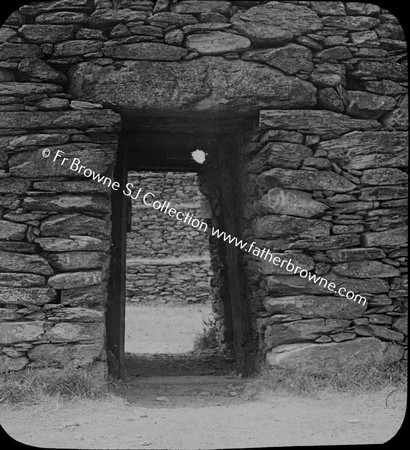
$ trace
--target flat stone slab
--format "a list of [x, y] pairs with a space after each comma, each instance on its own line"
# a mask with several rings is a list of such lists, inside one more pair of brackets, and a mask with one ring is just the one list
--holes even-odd
[[0, 272], [25, 272], [42, 275], [52, 275], [53, 271], [46, 259], [42, 256], [38, 255], [31, 255], [21, 254], [4, 251], [0, 251]]
[[322, 23], [317, 14], [307, 7], [274, 1], [266, 4], [253, 7], [245, 11], [241, 11], [234, 15], [231, 20], [235, 27], [238, 31], [251, 39], [253, 43], [266, 45], [273, 44], [275, 45], [287, 42], [298, 36], [322, 29]]
[[231, 52], [238, 52], [243, 51], [251, 47], [251, 41], [245, 37], [239, 35], [217, 31], [214, 32], [200, 33], [187, 36], [186, 43], [187, 48], [194, 50], [203, 55], [216, 55]]
[[397, 345], [393, 345], [373, 337], [368, 338], [359, 338], [352, 340], [338, 343], [320, 344], [306, 343], [283, 345], [276, 347], [267, 353], [267, 361], [270, 366], [297, 369], [310, 368], [319, 371], [327, 366], [346, 363], [354, 358], [356, 361], [365, 360], [370, 355], [381, 361], [382, 363], [389, 364], [399, 361], [402, 357], [404, 353], [404, 347]]
[[269, 239], [274, 237], [298, 235], [302, 237], [325, 236], [329, 235], [331, 223], [318, 219], [310, 219], [287, 216], [270, 215], [268, 216], [259, 217], [255, 219], [255, 236], [259, 238], [265, 238]]
[[40, 227], [41, 235], [43, 237], [69, 237], [72, 235], [91, 236], [99, 238], [101, 237], [105, 238], [109, 236], [111, 230], [107, 228], [107, 223], [105, 220], [80, 214], [66, 214], [62, 215], [55, 215], [43, 221]]
[[0, 345], [7, 345], [17, 343], [35, 341], [41, 338], [44, 332], [44, 322], [36, 321], [29, 321], [27, 322], [6, 322], [0, 323]]
[[335, 137], [355, 130], [378, 130], [383, 126], [375, 120], [353, 119], [345, 115], [330, 111], [312, 110], [308, 111], [302, 110], [280, 110], [271, 110], [261, 111], [260, 116], [260, 130], [271, 129], [294, 130], [311, 134], [327, 135]]
[[190, 115], [196, 113], [247, 115], [259, 113], [260, 109], [273, 108], [297, 108], [313, 107], [316, 103], [316, 89], [311, 83], [286, 75], [279, 71], [262, 64], [239, 60], [231, 61], [221, 57], [210, 56], [187, 61], [156, 62], [152, 61], [127, 61], [117, 68], [110, 65], [104, 67], [91, 63], [81, 63], [72, 71], [69, 92], [76, 98], [101, 103], [125, 114], [134, 114], [152, 116], [170, 114]]
[[313, 318], [350, 319], [361, 317], [364, 311], [363, 307], [352, 301], [341, 297], [327, 296], [301, 295], [300, 296], [272, 297], [268, 297], [264, 299], [263, 303], [268, 313], [273, 314], [295, 314], [299, 315], [303, 318]]
[[54, 289], [48, 288], [37, 287], [25, 288], [13, 287], [11, 290], [10, 287], [5, 287], [7, 288], [0, 287], [0, 303], [11, 305], [41, 305], [45, 304], [50, 303], [55, 299], [56, 293]]
[[116, 59], [137, 60], [164, 61], [176, 61], [181, 59], [187, 54], [187, 50], [184, 48], [158, 43], [147, 43], [143, 43], [115, 44], [106, 44], [104, 47], [103, 52], [105, 56]]

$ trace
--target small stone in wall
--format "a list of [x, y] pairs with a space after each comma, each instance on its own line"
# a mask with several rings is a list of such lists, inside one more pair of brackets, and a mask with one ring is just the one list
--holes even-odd
[[217, 55], [229, 52], [236, 52], [245, 50], [251, 46], [251, 42], [248, 38], [235, 34], [216, 31], [204, 34], [197, 34], [189, 35], [186, 39], [186, 45], [188, 49], [194, 50], [203, 55]]
[[355, 117], [370, 119], [377, 119], [387, 112], [395, 108], [396, 104], [396, 100], [392, 97], [384, 95], [382, 96], [366, 92], [358, 91], [347, 91], [349, 102], [346, 109], [347, 113]]
[[182, 43], [184, 39], [184, 34], [181, 30], [177, 29], [175, 29], [165, 34], [165, 43], [170, 45], [174, 45], [178, 46], [183, 44]]

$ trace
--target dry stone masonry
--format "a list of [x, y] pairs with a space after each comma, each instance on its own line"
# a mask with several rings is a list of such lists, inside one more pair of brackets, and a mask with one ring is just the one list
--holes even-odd
[[[211, 273], [210, 269], [209, 246], [207, 235], [202, 231], [198, 231], [182, 221], [177, 221], [168, 215], [156, 210], [140, 201], [133, 201], [131, 229], [127, 236], [127, 300], [131, 302], [146, 303], [163, 303], [180, 304], [209, 302], [210, 297], [209, 286]], [[196, 174], [171, 172], [129, 172], [128, 181], [142, 189], [144, 193], [149, 192], [162, 201], [168, 201], [179, 211], [185, 211], [197, 218], [201, 218], [201, 197]]]
[[[0, 28], [0, 372], [72, 362], [79, 367], [90, 367], [104, 377], [106, 372], [106, 317], [111, 255], [111, 190], [41, 156], [42, 149], [63, 150], [67, 158], [79, 157], [84, 165], [112, 178], [124, 119], [155, 117], [160, 128], [163, 118], [259, 118], [259, 123], [248, 143], [237, 149], [241, 164], [242, 239], [299, 261], [305, 268], [369, 299], [364, 307], [261, 261], [246, 252], [242, 254], [255, 339], [255, 353], [272, 365], [291, 366], [332, 364], [373, 355], [388, 363], [407, 357], [407, 220], [408, 111], [406, 43], [399, 21], [388, 11], [370, 3], [306, 1], [84, 0], [60, 0], [28, 4], [13, 13]], [[222, 243], [211, 245], [214, 275], [213, 292], [218, 301], [223, 290], [218, 284], [218, 270], [224, 272], [222, 257], [216, 265], [216, 254]], [[153, 238], [145, 251], [160, 252]], [[139, 280], [151, 272], [152, 266], [144, 264]], [[163, 223], [167, 230], [176, 230], [177, 224]]]

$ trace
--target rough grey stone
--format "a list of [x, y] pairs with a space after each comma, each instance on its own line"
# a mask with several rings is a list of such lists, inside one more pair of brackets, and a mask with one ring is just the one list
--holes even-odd
[[176, 13], [189, 14], [210, 13], [229, 14], [231, 3], [228, 1], [219, 1], [221, 0], [214, 1], [192, 0], [184, 0], [184, 1], [171, 5], [171, 11]]
[[275, 188], [269, 190], [267, 194], [263, 196], [261, 202], [260, 202], [262, 210], [269, 213], [280, 214], [309, 218], [321, 215], [329, 208], [324, 204], [312, 199], [302, 191], [282, 189], [283, 188]]
[[327, 27], [352, 31], [363, 31], [371, 29], [378, 25], [381, 22], [377, 19], [372, 17], [360, 16], [354, 16], [356, 17], [348, 16], [327, 16], [322, 19], [323, 26]]
[[345, 77], [346, 69], [343, 64], [337, 64], [324, 63], [317, 65], [310, 75], [310, 81], [319, 87], [334, 87], [339, 85], [344, 86], [346, 85], [346, 81]]
[[194, 33], [200, 33], [210, 31], [222, 31], [227, 29], [231, 27], [231, 24], [227, 23], [219, 23], [215, 22], [217, 23], [199, 23], [192, 25], [187, 25], [183, 27], [182, 31], [178, 29], [182, 34], [182, 36], [187, 35]]
[[27, 226], [22, 224], [18, 224], [4, 220], [0, 220], [0, 239], [5, 240], [20, 240], [24, 239], [27, 228]]
[[325, 253], [332, 261], [338, 262], [342, 262], [359, 261], [373, 259], [380, 259], [386, 256], [382, 250], [378, 248], [353, 248], [355, 249], [350, 249], [330, 250]]
[[284, 72], [292, 75], [300, 71], [311, 72], [313, 68], [312, 53], [309, 49], [303, 46], [294, 44], [288, 44], [286, 46], [274, 49], [249, 50], [241, 55], [242, 60], [246, 60], [262, 62], [283, 71]]
[[0, 288], [0, 303], [15, 305], [42, 305], [54, 301], [56, 296], [54, 289], [48, 288], [33, 287], [27, 288], [14, 287], [12, 290], [9, 286], [8, 288]]
[[[278, 257], [281, 261], [286, 260], [291, 262], [294, 266], [294, 267], [299, 266], [305, 270], [309, 270], [313, 269], [315, 265], [313, 259], [309, 256], [302, 253], [288, 252], [290, 253], [272, 253], [272, 256], [268, 255], [262, 258], [262, 273], [265, 275], [275, 274], [286, 275], [291, 273], [286, 268], [286, 263], [281, 267], [273, 263], [273, 260]], [[291, 265], [289, 265], [289, 269], [293, 269]]]
[[45, 332], [45, 338], [51, 342], [79, 342], [84, 341], [99, 342], [103, 339], [104, 333], [104, 327], [102, 323], [66, 323], [62, 322], [57, 324]]
[[193, 16], [188, 14], [181, 14], [173, 12], [161, 12], [151, 16], [147, 19], [148, 23], [154, 24], [154, 26], [157, 22], [159, 26], [159, 24], [164, 24], [167, 26], [175, 25], [181, 27], [188, 25], [197, 23], [197, 19]]
[[268, 215], [270, 216], [259, 217], [255, 219], [255, 236], [259, 238], [270, 238], [284, 236], [289, 236], [298, 235], [302, 237], [319, 236], [327, 236], [330, 232], [330, 224], [324, 220], [314, 219], [308, 219], [289, 216], [282, 216]]
[[[310, 83], [284, 75], [279, 71], [260, 64], [237, 60], [232, 61], [216, 57], [204, 57], [181, 63], [173, 62], [167, 63], [138, 61], [124, 62], [120, 70], [110, 66], [104, 67], [89, 63], [79, 64], [71, 76], [71, 86], [70, 91], [74, 98], [78, 98], [111, 104], [124, 113], [155, 115], [172, 112], [187, 114], [208, 112], [213, 113], [229, 113], [237, 115], [255, 113], [262, 108], [277, 107], [307, 107], [315, 104], [315, 90]], [[91, 84], [85, 81], [91, 76], [96, 82]], [[116, 84], [116, 90], [107, 88]], [[152, 79], [157, 80], [154, 85]]]
[[103, 349], [101, 343], [95, 344], [60, 345], [50, 344], [43, 344], [35, 345], [33, 349], [30, 349], [28, 353], [30, 360], [34, 362], [36, 367], [48, 367], [52, 365], [55, 366], [65, 367], [70, 364], [76, 367], [86, 367], [92, 364], [100, 355]]
[[94, 309], [82, 307], [72, 307], [66, 308], [56, 309], [53, 313], [53, 317], [57, 318], [62, 321], [79, 322], [100, 322], [104, 320], [104, 316], [103, 311]]
[[318, 91], [318, 106], [322, 109], [327, 109], [336, 112], [340, 113], [344, 111], [345, 107], [345, 103], [343, 98], [339, 94], [337, 90], [331, 87], [327, 87], [329, 88], [322, 89]]
[[324, 190], [338, 192], [347, 192], [355, 189], [356, 185], [344, 177], [333, 172], [329, 171], [295, 170], [291, 170], [276, 168], [265, 172], [257, 177], [257, 184], [265, 189], [280, 187], [291, 189], [295, 189], [313, 191], [321, 189]]
[[74, 25], [55, 25], [25, 24], [19, 29], [19, 33], [30, 42], [35, 44], [52, 43], [73, 39], [77, 30], [78, 30], [78, 26]]
[[400, 272], [392, 266], [388, 264], [384, 264], [378, 261], [355, 261], [342, 264], [338, 264], [333, 267], [333, 271], [338, 274], [343, 276], [347, 276], [357, 278], [384, 278], [388, 277], [399, 276]]
[[378, 61], [360, 60], [357, 65], [357, 69], [353, 74], [360, 77], [375, 77], [383, 79], [398, 81], [407, 81], [407, 69], [405, 66], [395, 62], [389, 61], [384, 61], [382, 62]]
[[[61, 92], [63, 87], [55, 84], [47, 83], [27, 82], [23, 83], [15, 82], [8, 82], [6, 83], [0, 83], [0, 95], [8, 95], [23, 96], [41, 94], [47, 94], [49, 95]], [[1, 115], [6, 114], [14, 114], [6, 112], [7, 113], [0, 113]], [[19, 113], [19, 112], [15, 114], [26, 114], [25, 112]]]
[[405, 335], [406, 337], [408, 334], [408, 315], [406, 311], [406, 314], [403, 316], [394, 321], [392, 327], [395, 330]]
[[46, 284], [46, 280], [43, 276], [35, 274], [29, 273], [0, 273], [0, 286], [5, 287], [20, 287], [25, 288], [23, 287], [43, 286]]
[[182, 59], [187, 54], [187, 50], [183, 48], [168, 45], [160, 43], [143, 42], [141, 43], [134, 43], [119, 45], [106, 45], [103, 50], [104, 55], [116, 59], [146, 60], [163, 61], [176, 61]]
[[53, 57], [80, 56], [88, 53], [99, 52], [102, 48], [103, 43], [99, 40], [92, 40], [86, 39], [82, 40], [78, 39], [77, 40], [65, 41], [54, 45]]
[[284, 142], [279, 143], [267, 143], [258, 154], [247, 166], [247, 170], [256, 173], [260, 173], [264, 170], [274, 167], [289, 168], [297, 169], [301, 167], [304, 160], [312, 155], [312, 150], [308, 147], [298, 144]]
[[110, 234], [110, 229], [105, 220], [80, 214], [68, 214], [64, 215], [55, 215], [43, 221], [40, 227], [41, 235], [43, 237], [71, 237], [72, 235], [79, 236], [91, 236], [99, 238], [107, 238]]
[[315, 55], [318, 58], [322, 60], [336, 60], [334, 61], [344, 60], [352, 58], [352, 54], [347, 46], [335, 46], [327, 49], [325, 49]]
[[338, 319], [308, 319], [292, 322], [275, 324], [266, 328], [264, 340], [267, 349], [281, 345], [299, 342], [309, 341], [317, 339], [320, 335], [325, 334], [338, 329], [342, 329], [349, 325], [349, 321]]
[[102, 267], [103, 262], [106, 258], [103, 253], [95, 252], [69, 251], [69, 252], [50, 254], [47, 255], [47, 259], [51, 265], [55, 270], [64, 272], [65, 271], [88, 269], [92, 269]]
[[290, 3], [271, 2], [266, 4], [256, 6], [244, 11], [240, 11], [230, 19], [236, 29], [242, 34], [250, 38], [253, 44], [274, 45], [281, 44], [290, 41], [296, 37], [302, 35], [322, 29], [322, 24], [318, 16], [310, 9], [304, 6], [289, 4]]
[[55, 12], [49, 12], [37, 15], [35, 21], [36, 23], [41, 24], [83, 24], [87, 23], [88, 19], [87, 15], [83, 13], [71, 11], [59, 11]]
[[48, 1], [36, 2], [35, 6], [34, 4], [23, 5], [18, 11], [24, 15], [35, 16], [39, 14], [56, 10], [83, 11], [87, 11], [93, 8], [90, 0], [56, 0], [54, 1]]
[[21, 61], [18, 67], [18, 72], [22, 80], [40, 82], [47, 82], [61, 84], [65, 84], [67, 81], [65, 75], [51, 67], [47, 63], [42, 60], [38, 58], [26, 58]]
[[370, 325], [368, 326], [371, 330], [374, 336], [378, 337], [385, 340], [400, 341], [398, 342], [403, 341], [404, 337], [402, 333], [395, 331], [389, 329], [383, 326], [376, 325], [372, 324], [368, 324]]
[[101, 194], [107, 194], [108, 182], [106, 185], [98, 183], [95, 181], [82, 181], [78, 180], [62, 181], [57, 181], [49, 180], [47, 181], [38, 181], [33, 183], [33, 188], [38, 191], [55, 192], [59, 193], [63, 192], [72, 193], [78, 194], [80, 192], [86, 194], [96, 193]]
[[275, 129], [294, 130], [311, 134], [330, 134], [337, 136], [355, 130], [376, 130], [382, 128], [378, 121], [353, 119], [341, 114], [329, 111], [309, 110], [311, 111], [299, 110], [277, 110], [266, 110], [260, 112], [260, 129], [263, 130], [269, 128]]
[[406, 183], [408, 180], [408, 175], [404, 172], [398, 169], [390, 168], [381, 168], [377, 169], [371, 169], [363, 171], [362, 182], [363, 184], [372, 185], [393, 185], [401, 183]]
[[338, 333], [332, 336], [332, 340], [335, 342], [341, 342], [354, 339], [356, 336], [356, 334], [354, 333], [350, 333], [346, 332], [346, 333], [341, 332], [343, 333]]
[[400, 346], [396, 345], [392, 345], [375, 338], [360, 338], [352, 340], [338, 343], [321, 344], [305, 343], [286, 345], [281, 345], [271, 350], [267, 355], [267, 362], [272, 366], [284, 367], [294, 369], [311, 368], [317, 371], [324, 369], [328, 366], [343, 365], [354, 358], [359, 361], [364, 361], [371, 356], [386, 364], [390, 364], [398, 361], [403, 357], [404, 349]]
[[74, 306], [81, 305], [105, 305], [107, 298], [107, 288], [105, 284], [97, 284], [99, 285], [94, 285], [80, 288], [76, 288], [64, 290], [61, 293], [61, 304]]
[[94, 237], [84, 236], [70, 236], [70, 238], [56, 238], [52, 237], [46, 238], [38, 238], [34, 241], [39, 244], [42, 249], [47, 252], [70, 252], [83, 251], [78, 253], [84, 254], [84, 251], [102, 251], [107, 250], [107, 244], [100, 239]]
[[43, 335], [44, 331], [44, 323], [39, 321], [30, 321], [28, 322], [18, 322], [0, 323], [0, 344], [5, 345], [13, 344], [15, 343], [35, 341], [39, 339]]
[[138, 11], [134, 11], [130, 9], [126, 8], [120, 9], [111, 9], [97, 10], [90, 15], [89, 22], [89, 26], [94, 28], [114, 26], [118, 23], [125, 23], [135, 21], [145, 20], [147, 16], [146, 12]]
[[44, 56], [43, 52], [38, 45], [34, 44], [21, 44], [9, 43], [7, 42], [0, 45], [0, 60], [6, 60], [10, 58], [21, 58], [38, 57], [40, 58]]
[[164, 39], [166, 44], [173, 45], [181, 45], [184, 39], [184, 34], [181, 30], [177, 29], [173, 29], [175, 30], [172, 30], [166, 34]]
[[109, 199], [101, 196], [76, 195], [66, 195], [59, 194], [50, 196], [29, 197], [25, 198], [22, 203], [22, 207], [30, 211], [32, 210], [37, 211], [63, 212], [86, 212], [107, 213], [111, 211], [111, 207]]
[[50, 275], [54, 273], [52, 269], [45, 258], [39, 255], [27, 255], [25, 254], [0, 251], [0, 272], [25, 272], [37, 274], [42, 275]]
[[367, 119], [377, 119], [387, 112], [392, 110], [396, 105], [396, 100], [393, 98], [386, 95], [381, 95], [360, 91], [347, 91], [349, 100], [346, 110], [347, 113], [355, 117]]
[[265, 298], [263, 302], [266, 309], [269, 314], [297, 314], [305, 318], [351, 319], [359, 317], [363, 314], [363, 307], [352, 301], [341, 297], [303, 295], [298, 296], [282, 297], [273, 298], [269, 297]]
[[[67, 127], [82, 129], [86, 129], [92, 127], [103, 127], [107, 132], [111, 132], [119, 130], [120, 124], [120, 115], [110, 110], [72, 110], [74, 111], [51, 112], [37, 112], [34, 114], [31, 112], [12, 112], [0, 113], [0, 122], [5, 129], [11, 128], [16, 129], [20, 129], [23, 122], [24, 128], [29, 130], [41, 128], [63, 128]], [[18, 83], [21, 85], [31, 85], [35, 83]], [[9, 85], [12, 83], [6, 83]]]
[[[77, 166], [74, 164], [72, 169], [70, 169], [75, 157], [80, 160], [80, 165], [90, 169], [96, 173], [102, 175], [113, 166], [115, 160], [116, 150], [112, 146], [88, 143], [70, 143], [72, 144], [62, 145], [56, 148], [48, 146], [54, 156], [57, 149], [62, 151], [61, 158], [53, 162], [51, 158], [47, 159], [42, 157], [42, 149], [28, 152], [22, 152], [10, 155], [9, 160], [10, 172], [13, 176], [25, 178], [40, 178], [66, 176], [80, 178], [84, 179], [84, 168], [81, 172], [74, 170]], [[68, 159], [63, 166], [61, 163], [63, 157]], [[107, 196], [109, 192], [108, 182], [105, 186]]]
[[381, 166], [386, 167], [392, 167], [402, 165], [406, 166], [406, 159], [403, 155], [408, 154], [408, 140], [407, 133], [401, 132], [390, 132], [380, 131], [376, 133], [370, 132], [353, 131], [335, 139], [325, 141], [318, 144], [317, 149], [326, 151], [328, 158], [337, 163], [340, 167], [350, 169], [363, 169]]
[[63, 273], [51, 276], [48, 281], [49, 285], [57, 289], [67, 289], [78, 288], [98, 284], [102, 282], [102, 273], [99, 271], [87, 271], [85, 272], [79, 272]]
[[251, 47], [251, 43], [248, 38], [238, 35], [230, 33], [226, 33], [219, 31], [214, 31], [214, 32], [191, 34], [186, 39], [186, 47], [203, 55], [217, 55], [232, 52], [238, 52], [243, 51]]
[[407, 234], [408, 232], [407, 227], [399, 227], [388, 230], [379, 232], [369, 232], [363, 234], [363, 243], [365, 247], [384, 246], [388, 247], [405, 244], [407, 241]]

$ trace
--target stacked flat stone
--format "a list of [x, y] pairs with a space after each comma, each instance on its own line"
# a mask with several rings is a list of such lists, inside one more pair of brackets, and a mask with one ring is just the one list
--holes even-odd
[[68, 158], [77, 157], [94, 169], [112, 176], [122, 114], [138, 116], [191, 115], [260, 115], [260, 130], [243, 152], [247, 160], [245, 237], [277, 252], [297, 252], [310, 260], [314, 272], [336, 280], [370, 299], [367, 308], [361, 311], [353, 301], [329, 296], [299, 277], [273, 273], [250, 255], [248, 270], [254, 324], [259, 334], [260, 349], [274, 365], [316, 364], [373, 354], [389, 362], [407, 357], [406, 149], [408, 113], [406, 44], [400, 23], [388, 11], [367, 3], [287, 1], [256, 4], [222, 1], [155, 1], [60, 0], [26, 5], [11, 15], [0, 30], [0, 281], [0, 371], [70, 362], [106, 370], [104, 321], [110, 246], [110, 192], [41, 157], [43, 147], [64, 150]]
[[[126, 289], [127, 301], [134, 303], [164, 303], [173, 304], [204, 303], [210, 300], [209, 286], [211, 273], [210, 271], [208, 235], [175, 218], [144, 204], [140, 198], [132, 202], [132, 221], [131, 230], [127, 235], [127, 266]], [[202, 220], [201, 209], [201, 195], [199, 191], [197, 175], [193, 173], [163, 172], [130, 172], [127, 179], [137, 188], [141, 188], [143, 193], [152, 193], [160, 202], [169, 201], [174, 208]]]

